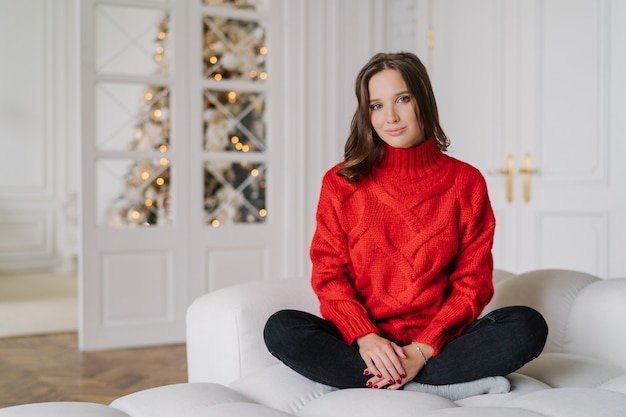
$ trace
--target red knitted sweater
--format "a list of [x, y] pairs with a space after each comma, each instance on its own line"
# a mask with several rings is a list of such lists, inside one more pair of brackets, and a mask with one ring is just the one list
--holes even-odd
[[349, 184], [345, 178], [336, 175], [337, 167], [331, 169], [324, 175], [317, 213], [317, 226], [311, 245], [310, 254], [313, 266], [312, 285], [320, 301], [321, 314], [338, 327], [347, 343], [352, 344], [356, 338], [371, 333], [377, 333], [401, 345], [409, 344], [414, 341], [432, 345], [435, 355], [477, 318], [493, 294], [492, 274], [493, 270], [492, 250], [495, 222], [484, 179], [476, 168], [440, 152], [432, 139], [410, 149], [400, 149], [387, 146], [382, 160], [356, 184]]

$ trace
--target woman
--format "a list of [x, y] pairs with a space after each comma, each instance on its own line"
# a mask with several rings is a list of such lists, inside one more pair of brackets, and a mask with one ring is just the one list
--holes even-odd
[[539, 313], [527, 307], [507, 307], [478, 318], [493, 294], [493, 261], [491, 252], [495, 222], [484, 179], [477, 169], [445, 154], [449, 141], [440, 125], [436, 103], [427, 71], [419, 59], [411, 53], [379, 54], [373, 56], [356, 78], [357, 107], [345, 147], [344, 161], [331, 169], [324, 175], [317, 213], [317, 226], [310, 249], [312, 264], [312, 286], [319, 299], [322, 318], [294, 310], [278, 311], [268, 321], [263, 335], [271, 353], [297, 372], [317, 382], [339, 388], [363, 387], [413, 390], [437, 394], [454, 400], [478, 394], [509, 392], [510, 384], [503, 376], [515, 371], [541, 353], [547, 337], [547, 325]]

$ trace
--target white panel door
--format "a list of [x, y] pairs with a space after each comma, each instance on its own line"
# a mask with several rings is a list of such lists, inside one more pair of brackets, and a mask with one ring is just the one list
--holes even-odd
[[[189, 69], [190, 101], [189, 116], [190, 153], [189, 246], [191, 273], [191, 293], [193, 297], [228, 286], [254, 281], [281, 278], [284, 253], [282, 247], [284, 218], [283, 211], [285, 196], [283, 189], [283, 103], [278, 99], [282, 97], [282, 30], [283, 1], [226, 2], [223, 7], [218, 1], [190, 1], [189, 42], [190, 54]], [[202, 51], [197, 57], [193, 51]]]
[[272, 46], [282, 39], [269, 31], [270, 17], [280, 19], [280, 13], [270, 13], [264, 1], [229, 1], [193, 0], [170, 2], [156, 1], [81, 1], [83, 146], [82, 151], [82, 241], [80, 346], [86, 350], [183, 342], [185, 338], [185, 312], [192, 300], [208, 291], [244, 282], [279, 277], [283, 217], [279, 201], [285, 200], [281, 188], [280, 125], [270, 121], [270, 80], [274, 77], [274, 91], [280, 91], [280, 66], [269, 68]]
[[180, 29], [185, 27], [185, 3], [80, 1], [81, 45], [82, 156], [82, 262], [80, 270], [80, 317], [79, 342], [81, 349], [88, 350], [147, 345], [184, 341], [185, 309], [189, 301], [189, 258], [185, 247], [187, 243], [188, 218], [184, 213], [188, 181], [185, 106], [186, 88], [183, 65], [176, 65], [186, 60], [185, 39]]
[[[434, 46], [427, 54], [444, 126], [452, 141], [451, 154], [475, 165], [486, 174], [498, 224], [494, 252], [497, 267], [519, 272], [539, 268], [567, 268], [585, 271], [608, 277], [626, 274], [623, 256], [619, 252], [625, 243], [626, 170], [617, 158], [624, 150], [623, 117], [614, 117], [624, 112], [624, 57], [626, 34], [619, 23], [626, 17], [622, 3], [603, 0], [471, 1], [448, 0], [432, 2]], [[510, 179], [504, 172], [510, 162], [512, 166]]]

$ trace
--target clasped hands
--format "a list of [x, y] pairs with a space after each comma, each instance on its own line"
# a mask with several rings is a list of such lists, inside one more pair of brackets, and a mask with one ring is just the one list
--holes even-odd
[[[400, 346], [374, 333], [370, 333], [357, 339], [360, 354], [366, 365], [363, 375], [372, 377], [366, 383], [366, 387], [377, 388], [386, 388], [392, 390], [397, 390], [415, 378], [424, 366], [424, 359], [414, 345]], [[433, 351], [432, 347], [426, 344], [418, 344], [427, 358], [431, 358]]]

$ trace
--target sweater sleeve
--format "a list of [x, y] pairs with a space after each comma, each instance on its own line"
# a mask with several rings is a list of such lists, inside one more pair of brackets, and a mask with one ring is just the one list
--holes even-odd
[[357, 299], [355, 291], [352, 285], [353, 280], [346, 230], [340, 219], [342, 193], [338, 191], [336, 186], [339, 179], [331, 169], [324, 177], [316, 216], [316, 229], [311, 243], [310, 254], [312, 265], [312, 273], [311, 284], [320, 301], [320, 311], [323, 317], [331, 321], [339, 330], [342, 334], [346, 343], [351, 344], [359, 337], [372, 333], [380, 334], [378, 330], [371, 321], [365, 308]]
[[458, 192], [461, 211], [459, 221], [460, 240], [459, 245], [459, 252], [452, 266], [449, 278], [449, 295], [438, 313], [420, 335], [417, 341], [429, 344], [434, 348], [433, 357], [437, 355], [446, 344], [460, 335], [467, 326], [476, 320], [493, 295], [493, 284], [492, 280], [493, 268], [492, 247], [495, 228], [495, 219], [488, 195], [485, 180], [477, 170], [472, 168], [463, 175], [469, 175], [469, 180], [462, 181]]

